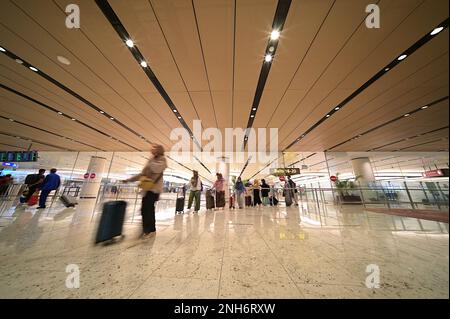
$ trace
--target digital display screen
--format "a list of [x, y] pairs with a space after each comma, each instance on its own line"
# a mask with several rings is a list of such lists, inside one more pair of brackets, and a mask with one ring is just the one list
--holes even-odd
[[24, 151], [20, 152], [12, 151], [0, 151], [0, 162], [34, 162], [38, 160], [38, 152], [36, 151]]

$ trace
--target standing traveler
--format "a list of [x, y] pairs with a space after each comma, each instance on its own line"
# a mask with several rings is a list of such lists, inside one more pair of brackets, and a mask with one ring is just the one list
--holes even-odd
[[13, 179], [10, 173], [6, 175], [0, 177], [0, 196], [5, 196], [7, 195], [8, 189], [13, 183]]
[[260, 187], [259, 180], [255, 179], [253, 185], [253, 205], [256, 206], [261, 206], [262, 202], [260, 196]]
[[261, 192], [262, 202], [264, 206], [270, 205], [269, 204], [269, 198], [270, 186], [266, 183], [265, 179], [262, 179], [261, 182]]
[[291, 189], [291, 193], [293, 201], [296, 207], [297, 205], [298, 207], [298, 191], [296, 187], [296, 183], [292, 180], [290, 176], [287, 176], [290, 189]]
[[57, 170], [56, 168], [52, 168], [49, 174], [45, 177], [41, 187], [41, 193], [39, 199], [39, 205], [38, 209], [41, 209], [46, 208], [46, 202], [47, 198], [51, 191], [57, 190], [60, 186], [61, 180], [60, 181], [60, 177], [57, 173], [56, 175]]
[[245, 186], [244, 185], [241, 179], [241, 177], [238, 177], [237, 179], [234, 187], [236, 195], [236, 199], [238, 204], [239, 209], [242, 209], [244, 205], [244, 195], [246, 192]]
[[214, 184], [213, 187], [215, 189], [216, 193], [216, 207], [219, 208], [224, 208], [225, 206], [225, 192], [224, 183], [225, 181], [221, 173], [216, 173], [217, 179]]
[[24, 199], [24, 202], [28, 202], [29, 200], [36, 191], [40, 189], [45, 178], [45, 169], [39, 169], [39, 170], [37, 174], [30, 174], [26, 176], [24, 184], [28, 187], [28, 191], [27, 194]]
[[194, 170], [193, 172], [193, 176], [190, 181], [189, 185], [190, 187], [190, 191], [188, 203], [188, 210], [190, 210], [192, 205], [193, 200], [195, 199], [195, 202], [194, 213], [198, 213], [200, 209], [200, 204], [202, 185], [198, 172]]
[[164, 155], [164, 148], [160, 145], [154, 145], [151, 151], [152, 157], [146, 164], [141, 173], [122, 182], [129, 182], [140, 181], [140, 186], [144, 193], [142, 200], [141, 211], [143, 227], [143, 238], [148, 238], [151, 234], [156, 232], [155, 207], [155, 202], [159, 200], [160, 193], [163, 191], [163, 173], [167, 166], [166, 159]]

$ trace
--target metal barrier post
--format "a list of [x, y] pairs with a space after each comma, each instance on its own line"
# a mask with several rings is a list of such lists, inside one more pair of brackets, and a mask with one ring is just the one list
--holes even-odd
[[405, 189], [409, 199], [411, 205], [413, 210], [417, 209], [416, 208], [412, 198], [406, 182], [404, 182]]

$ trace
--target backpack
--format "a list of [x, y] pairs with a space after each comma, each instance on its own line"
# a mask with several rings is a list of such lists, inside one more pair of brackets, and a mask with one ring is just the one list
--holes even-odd
[[24, 184], [25, 183], [27, 185], [31, 185], [37, 183], [40, 179], [40, 175], [38, 174], [31, 174], [26, 176]]

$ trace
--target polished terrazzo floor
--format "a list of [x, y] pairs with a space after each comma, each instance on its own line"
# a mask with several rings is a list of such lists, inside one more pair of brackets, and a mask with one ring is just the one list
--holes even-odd
[[[207, 211], [201, 210], [199, 214], [174, 215], [170, 203], [161, 202], [157, 215], [157, 235], [146, 240], [138, 239], [141, 230], [139, 216], [130, 217], [125, 226], [125, 238], [116, 244], [105, 246], [92, 245], [98, 214], [93, 214], [93, 202], [83, 202], [75, 209], [62, 207], [56, 203], [49, 209], [39, 211], [32, 208], [11, 206], [0, 217], [0, 298], [449, 298], [449, 247], [448, 224], [369, 212], [358, 206], [336, 207], [332, 205], [315, 206], [248, 208], [241, 210]], [[80, 288], [66, 288], [66, 266], [75, 263], [80, 269]], [[366, 266], [376, 264], [380, 271], [380, 288], [366, 288]]]

